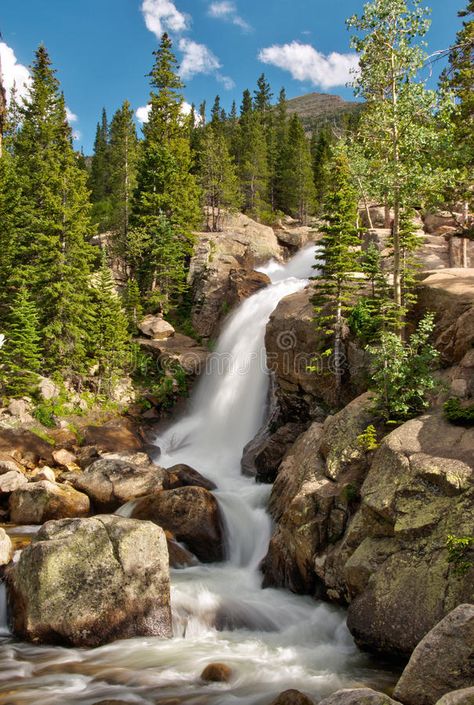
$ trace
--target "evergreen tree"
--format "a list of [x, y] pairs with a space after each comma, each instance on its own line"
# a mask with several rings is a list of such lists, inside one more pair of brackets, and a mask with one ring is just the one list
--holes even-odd
[[6, 341], [0, 352], [0, 367], [4, 389], [8, 396], [20, 397], [33, 391], [41, 365], [41, 355], [39, 325], [39, 317], [34, 303], [30, 297], [26, 288], [23, 284], [19, 289], [14, 299], [6, 321], [5, 332]]
[[220, 96], [216, 94], [215, 100], [213, 106], [211, 110], [211, 123], [214, 128], [218, 127], [222, 121], [222, 109], [220, 103]]
[[110, 190], [109, 142], [109, 129], [106, 110], [103, 108], [101, 120], [97, 125], [89, 182], [89, 186], [91, 193], [91, 201], [94, 205], [93, 212], [93, 218], [103, 232], [110, 226], [111, 215]]
[[190, 173], [192, 162], [186, 121], [182, 115], [183, 97], [181, 93], [182, 85], [177, 69], [177, 64], [168, 35], [164, 33], [159, 49], [155, 54], [155, 63], [150, 75], [152, 88], [150, 99], [151, 108], [148, 122], [144, 127], [144, 139], [140, 152], [137, 183], [133, 207], [133, 228], [129, 231], [128, 244], [131, 255], [131, 263], [150, 308], [172, 306], [185, 285], [187, 260], [192, 250], [193, 241], [192, 228], [199, 224], [201, 216], [199, 201], [200, 193], [194, 176]]
[[86, 175], [80, 168], [72, 146], [71, 131], [66, 119], [65, 104], [46, 49], [42, 45], [38, 50], [33, 64], [31, 89], [21, 108], [21, 124], [13, 143], [20, 192], [18, 210], [20, 216], [15, 247], [15, 258], [10, 279], [11, 284], [28, 281], [29, 290], [40, 316], [40, 324], [46, 367], [47, 371], [62, 370], [66, 373], [80, 371], [85, 364], [91, 308], [88, 285], [94, 251], [87, 241], [92, 232]]
[[268, 169], [266, 140], [260, 114], [254, 110], [250, 92], [246, 90], [243, 95], [241, 111], [237, 165], [243, 200], [245, 210], [258, 219], [269, 208], [266, 200], [268, 192]]
[[117, 376], [124, 371], [128, 358], [130, 343], [127, 317], [122, 307], [121, 300], [116, 292], [113, 277], [107, 262], [106, 252], [103, 250], [101, 267], [92, 280], [92, 299], [94, 307], [94, 313], [91, 323], [91, 338], [93, 342], [92, 355], [98, 367], [97, 376], [99, 382], [98, 387], [99, 393], [104, 391], [104, 384], [111, 386]]
[[273, 205], [274, 210], [278, 210], [283, 211], [285, 207], [285, 179], [287, 158], [288, 142], [288, 117], [286, 93], [284, 88], [282, 88], [279, 95], [279, 99], [275, 109], [273, 155], [270, 178], [272, 183]]
[[257, 84], [257, 89], [254, 93], [254, 106], [255, 110], [265, 116], [271, 112], [271, 103], [273, 96], [270, 85], [267, 81], [263, 72], [258, 79]]
[[226, 140], [219, 127], [214, 127], [212, 123], [205, 129], [201, 143], [198, 161], [199, 167], [199, 180], [204, 196], [204, 201], [206, 208], [207, 226], [208, 230], [217, 231], [222, 229], [222, 220], [223, 210], [236, 210], [240, 205], [239, 185], [234, 164], [230, 156]]
[[343, 337], [344, 324], [353, 306], [354, 293], [358, 285], [356, 273], [359, 269], [358, 250], [360, 244], [356, 225], [357, 215], [357, 199], [353, 189], [347, 156], [342, 146], [336, 153], [331, 170], [326, 207], [325, 224], [320, 228], [323, 233], [316, 256], [315, 292], [313, 302], [315, 309], [315, 321], [318, 329], [324, 332], [332, 342], [333, 347], [326, 350], [326, 354], [333, 353], [336, 398], [339, 398], [344, 370]]
[[20, 185], [18, 179], [15, 159], [10, 153], [8, 149], [4, 149], [3, 155], [0, 159], [0, 283], [0, 321], [4, 319], [15, 290], [11, 285], [10, 278], [15, 264], [18, 228], [20, 216]]
[[136, 334], [138, 327], [143, 315], [143, 310], [141, 304], [141, 296], [139, 287], [137, 281], [134, 279], [128, 279], [123, 295], [123, 305], [127, 316], [129, 329], [132, 334]]
[[305, 225], [308, 217], [314, 210], [315, 192], [313, 178], [312, 163], [309, 145], [303, 126], [299, 117], [295, 113], [290, 120], [286, 153], [286, 167], [284, 173], [284, 181], [283, 185], [285, 210]]
[[329, 128], [324, 127], [318, 132], [314, 132], [311, 139], [311, 149], [313, 168], [313, 174], [315, 189], [315, 198], [317, 209], [320, 210], [323, 206], [326, 197], [327, 173], [329, 162], [331, 155], [331, 146], [332, 142], [331, 135]]
[[110, 128], [109, 163], [110, 200], [111, 206], [110, 211], [110, 226], [117, 234], [114, 243], [118, 254], [125, 255], [126, 238], [129, 229], [132, 198], [136, 185], [136, 178], [138, 154], [138, 141], [133, 116], [133, 112], [129, 104], [126, 100], [113, 117]]

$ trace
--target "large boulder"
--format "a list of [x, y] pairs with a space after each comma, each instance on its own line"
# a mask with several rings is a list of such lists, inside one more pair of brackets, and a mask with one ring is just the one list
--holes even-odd
[[474, 705], [474, 685], [473, 687], [460, 689], [447, 694], [442, 697], [435, 705]]
[[209, 351], [192, 338], [185, 335], [177, 333], [171, 337], [161, 340], [139, 339], [138, 342], [141, 347], [155, 358], [161, 370], [168, 371], [173, 380], [173, 370], [176, 365], [183, 369], [186, 374], [191, 377], [200, 375], [204, 370]]
[[469, 687], [474, 683], [474, 605], [470, 604], [459, 605], [430, 631], [417, 646], [396, 687], [394, 695], [406, 705], [435, 705], [440, 697], [451, 691]]
[[143, 443], [138, 434], [135, 425], [129, 420], [123, 416], [119, 416], [112, 419], [101, 425], [90, 425], [81, 429], [84, 446], [93, 446], [99, 451], [105, 453], [119, 453], [126, 452], [130, 453], [142, 450]]
[[189, 486], [202, 487], [211, 491], [216, 489], [217, 487], [215, 483], [202, 475], [196, 470], [185, 464], [178, 464], [167, 469], [166, 485], [165, 489], [176, 489], [176, 488]]
[[152, 463], [145, 454], [137, 454], [128, 460], [122, 457], [106, 456], [94, 462], [81, 473], [69, 473], [65, 476], [77, 490], [85, 493], [91, 500], [95, 509], [101, 512], [113, 512], [125, 503], [162, 489], [167, 475], [166, 471]]
[[175, 334], [175, 329], [168, 322], [164, 320], [162, 316], [156, 315], [148, 315], [140, 322], [138, 327], [142, 333], [146, 336], [156, 340], [161, 340], [169, 338]]
[[12, 613], [12, 628], [17, 637], [38, 643], [55, 643], [84, 647], [94, 647], [118, 639], [142, 636], [171, 637], [171, 623], [168, 555], [164, 531], [150, 522], [141, 522], [114, 516], [98, 516], [93, 518], [56, 521], [45, 524], [29, 546], [23, 550], [20, 559], [8, 575], [8, 590]]
[[307, 696], [303, 693], [297, 690], [293, 689], [289, 689], [280, 693], [274, 701], [272, 701], [271, 705], [314, 705], [314, 701]]
[[320, 705], [401, 705], [399, 702], [394, 700], [387, 695], [368, 688], [357, 688], [355, 689], [346, 689], [338, 691], [329, 697], [320, 702]]
[[327, 419], [324, 425], [315, 422], [299, 438], [283, 459], [270, 497], [270, 510], [276, 522], [276, 530], [272, 537], [267, 555], [264, 561], [265, 584], [289, 587], [293, 591], [328, 596], [341, 602], [346, 593], [342, 575], [331, 579], [325, 566], [326, 555], [342, 537], [357, 505], [356, 500], [358, 492], [369, 466], [367, 453], [358, 445], [357, 438], [371, 421], [371, 396], [364, 393], [339, 413]]
[[425, 272], [421, 277], [417, 289], [418, 300], [415, 309], [415, 315], [419, 318], [427, 311], [435, 311], [435, 346], [440, 351], [442, 361], [446, 366], [459, 363], [474, 345], [474, 269], [467, 269], [456, 268]]
[[[189, 277], [192, 289], [193, 304], [192, 315], [193, 326], [198, 335], [207, 340], [217, 335], [221, 321], [228, 312], [228, 308], [235, 300], [235, 285], [231, 281], [231, 272], [244, 270], [250, 273], [258, 265], [272, 258], [282, 259], [283, 251], [272, 228], [258, 223], [242, 214], [228, 214], [224, 220], [223, 231], [218, 233], [197, 233], [195, 251], [191, 260]], [[248, 294], [255, 292], [255, 285], [241, 287], [240, 296], [245, 295], [245, 287]], [[263, 282], [262, 278], [258, 277], [259, 283]], [[254, 273], [251, 277], [256, 281]]]
[[17, 470], [13, 470], [0, 475], [0, 497], [6, 494], [10, 494], [16, 490], [26, 485], [28, 481], [25, 475], [21, 472]]
[[209, 491], [202, 487], [193, 486], [158, 492], [138, 500], [131, 517], [153, 521], [173, 534], [178, 541], [183, 542], [201, 562], [214, 562], [224, 560], [224, 543], [221, 514], [216, 499]]
[[83, 517], [88, 516], [90, 509], [89, 498], [84, 494], [67, 485], [60, 485], [44, 480], [43, 481], [27, 484], [14, 491], [10, 496], [9, 502], [10, 518], [11, 522], [17, 524], [41, 524], [47, 521], [51, 520], [75, 517]]
[[376, 454], [361, 490], [362, 500], [361, 508], [346, 532], [343, 543], [350, 546], [343, 570], [348, 593], [352, 600], [348, 615], [348, 625], [358, 644], [365, 648], [408, 656], [424, 636], [447, 614], [459, 604], [474, 601], [474, 569], [461, 576], [450, 562], [446, 544], [448, 535], [469, 536], [474, 524], [474, 430], [449, 424], [440, 414], [434, 413], [411, 420], [386, 436]]
[[54, 448], [52, 445], [32, 432], [26, 429], [2, 429], [0, 431], [0, 452], [5, 460], [9, 457], [22, 465], [30, 465], [35, 468], [41, 461], [49, 465], [53, 463], [52, 452]]

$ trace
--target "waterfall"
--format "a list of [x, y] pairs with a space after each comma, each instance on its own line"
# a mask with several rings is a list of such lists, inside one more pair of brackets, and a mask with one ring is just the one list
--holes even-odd
[[[156, 445], [162, 450], [158, 462], [166, 467], [185, 462], [213, 480], [218, 488], [215, 493], [224, 517], [228, 544], [227, 559], [223, 564], [199, 565], [171, 572], [174, 639], [168, 640], [135, 638], [91, 650], [38, 647], [0, 638], [0, 705], [9, 705], [14, 681], [21, 705], [91, 705], [102, 700], [117, 700], [146, 705], [162, 702], [216, 705], [268, 705], [280, 691], [293, 687], [309, 693], [317, 700], [340, 688], [365, 683], [382, 685], [387, 676], [371, 668], [367, 657], [358, 653], [347, 630], [343, 610], [280, 589], [261, 589], [262, 577], [257, 567], [267, 550], [272, 528], [266, 509], [270, 488], [241, 475], [240, 467], [243, 448], [253, 438], [266, 418], [269, 385], [264, 344], [265, 326], [280, 299], [303, 288], [312, 272], [315, 249], [309, 246], [285, 265], [273, 261], [261, 269], [270, 276], [272, 283], [242, 303], [226, 322], [209, 364], [189, 401], [188, 412], [156, 437]], [[198, 678], [205, 665], [217, 661], [226, 662], [235, 672], [230, 684], [203, 685]], [[119, 513], [126, 517], [131, 512], [128, 504]]]

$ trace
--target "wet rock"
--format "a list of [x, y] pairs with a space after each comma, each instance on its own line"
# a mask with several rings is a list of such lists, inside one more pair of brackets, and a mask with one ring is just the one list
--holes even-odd
[[303, 693], [294, 689], [290, 689], [283, 692], [273, 701], [271, 705], [314, 705], [314, 701], [307, 696]]
[[185, 543], [191, 552], [196, 555], [199, 560], [206, 563], [224, 560], [224, 544], [221, 515], [216, 499], [208, 490], [200, 487], [183, 487], [177, 489], [161, 491], [138, 500], [131, 515], [135, 518], [153, 521], [167, 530], [172, 532], [178, 541]]
[[267, 483], [274, 483], [278, 470], [285, 454], [303, 432], [305, 428], [304, 424], [292, 423], [287, 423], [270, 436], [263, 444], [259, 451], [256, 453], [254, 461], [257, 472], [256, 477], [257, 481]]
[[368, 649], [409, 656], [424, 636], [457, 605], [474, 601], [474, 568], [459, 576], [449, 562], [446, 541], [448, 535], [466, 536], [471, 534], [474, 523], [474, 430], [451, 425], [438, 412], [410, 420], [385, 437], [374, 457], [370, 470], [361, 490], [362, 501], [358, 516], [350, 525], [343, 541], [353, 546], [342, 569], [351, 601], [348, 614], [348, 627], [359, 645]]
[[83, 517], [88, 515], [90, 510], [89, 498], [84, 494], [67, 485], [57, 485], [45, 480], [34, 483], [29, 483], [13, 492], [9, 498], [10, 519], [12, 523], [21, 524], [41, 524], [50, 520], [74, 517]]
[[217, 489], [215, 483], [206, 478], [197, 471], [185, 464], [178, 464], [168, 469], [168, 476], [165, 489], [175, 489], [180, 487], [191, 486], [202, 487], [211, 491]]
[[357, 689], [346, 689], [338, 691], [329, 697], [320, 702], [320, 705], [400, 705], [400, 703], [392, 699], [386, 695], [368, 688], [359, 688]]
[[447, 694], [442, 697], [435, 705], [474, 705], [474, 685], [473, 687], [460, 689]]
[[231, 309], [260, 290], [267, 287], [271, 282], [270, 278], [265, 273], [254, 271], [248, 271], [244, 269], [238, 269], [236, 270], [231, 270], [229, 277], [229, 288], [225, 298], [226, 305]]
[[232, 677], [233, 673], [232, 669], [225, 664], [221, 663], [212, 663], [205, 667], [200, 677], [204, 682], [217, 682], [226, 683], [230, 681]]
[[64, 476], [76, 489], [87, 494], [96, 510], [105, 512], [114, 511], [127, 502], [137, 499], [162, 488], [167, 473], [162, 469], [151, 463], [146, 455], [146, 465], [138, 458], [139, 465], [133, 461], [136, 457], [130, 456], [130, 460], [120, 459], [112, 455], [96, 460], [81, 473], [69, 473]]
[[174, 539], [173, 535], [166, 531], [167, 536], [169, 559], [169, 566], [176, 569], [181, 569], [198, 564], [198, 560], [194, 555], [178, 542]]
[[7, 565], [12, 560], [14, 551], [12, 542], [10, 538], [4, 529], [0, 527], [0, 566]]
[[394, 695], [406, 705], [434, 705], [442, 696], [451, 691], [469, 687], [474, 683], [474, 604], [464, 604], [457, 607], [432, 629], [417, 646], [394, 691]]
[[28, 481], [24, 474], [17, 470], [14, 470], [0, 475], [0, 495], [6, 494], [10, 494], [16, 490], [26, 485], [27, 485]]
[[159, 315], [147, 315], [140, 323], [138, 327], [144, 335], [155, 340], [161, 340], [169, 338], [175, 334], [175, 329]]
[[39, 643], [56, 643], [82, 647], [94, 647], [118, 639], [142, 636], [155, 636], [167, 638], [171, 636], [171, 620], [169, 587], [168, 555], [164, 531], [151, 523], [104, 515], [86, 519], [70, 519], [46, 523], [29, 546], [22, 553], [19, 561], [10, 572], [8, 579], [8, 589], [12, 613], [13, 631], [18, 637]]

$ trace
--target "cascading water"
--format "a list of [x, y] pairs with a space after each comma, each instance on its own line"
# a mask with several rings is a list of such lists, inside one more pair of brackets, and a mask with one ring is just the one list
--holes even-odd
[[[265, 367], [264, 334], [268, 318], [281, 298], [304, 287], [314, 260], [313, 247], [300, 252], [285, 266], [272, 261], [263, 269], [271, 278], [272, 284], [245, 301], [227, 321], [210, 364], [192, 397], [187, 414], [155, 439], [162, 452], [158, 462], [165, 467], [186, 462], [217, 483], [216, 494], [225, 519], [228, 547], [228, 561], [218, 565], [199, 565], [172, 572], [172, 599], [174, 638], [168, 641], [153, 639], [130, 639], [93, 650], [67, 649], [20, 644], [9, 638], [0, 641], [0, 705], [93, 705], [104, 698], [149, 705], [162, 702], [219, 705], [268, 705], [279, 691], [294, 687], [320, 698], [339, 688], [367, 682], [383, 685], [391, 677], [373, 669], [366, 657], [357, 652], [346, 629], [343, 611], [282, 590], [262, 589], [258, 566], [267, 549], [271, 533], [271, 521], [265, 510], [270, 488], [240, 475], [241, 452], [265, 420], [269, 380]], [[231, 666], [235, 676], [229, 684], [202, 685], [198, 677], [206, 664], [219, 660]]]

